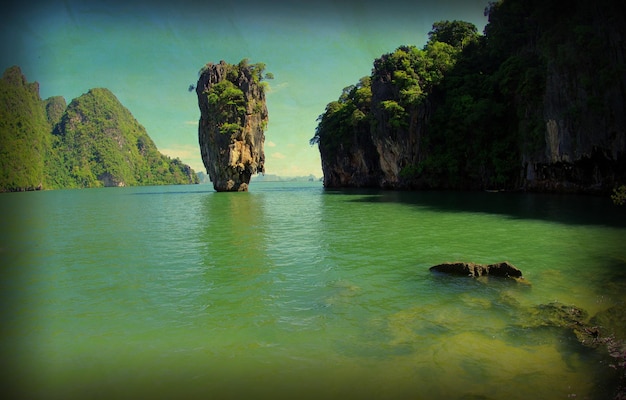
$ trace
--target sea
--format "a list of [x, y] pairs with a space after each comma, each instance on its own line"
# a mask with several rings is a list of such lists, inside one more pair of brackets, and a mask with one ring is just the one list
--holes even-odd
[[[210, 185], [105, 188], [0, 194], [0, 268], [2, 391], [17, 399], [295, 399], [607, 399], [614, 395], [620, 378], [605, 351], [583, 346], [570, 329], [553, 326], [536, 311], [549, 304], [583, 309], [588, 319], [626, 300], [626, 207], [614, 206], [609, 197], [521, 193], [348, 190], [325, 190], [320, 182], [252, 182], [247, 193], [216, 193]], [[524, 281], [433, 274], [429, 267], [451, 261], [490, 263], [508, 261], [523, 271]]]

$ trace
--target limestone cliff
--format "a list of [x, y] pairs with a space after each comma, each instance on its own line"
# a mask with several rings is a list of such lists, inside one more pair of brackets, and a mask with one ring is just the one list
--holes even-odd
[[607, 193], [626, 181], [626, 2], [589, 3], [583, 0], [572, 0], [565, 9], [558, 0], [531, 2], [524, 0], [490, 2], [486, 11], [489, 21], [482, 36], [459, 21], [435, 23], [428, 42], [421, 51], [414, 46], [404, 46], [375, 60], [371, 76], [354, 86], [347, 87], [337, 101], [328, 104], [310, 143], [319, 145], [325, 187], [348, 187], [371, 186], [396, 189], [489, 189]]
[[208, 63], [202, 70], [196, 86], [196, 90], [200, 112], [199, 127], [199, 142], [202, 160], [216, 191], [247, 191], [251, 175], [264, 172], [264, 133], [268, 120], [268, 113], [265, 100], [264, 86], [262, 82], [264, 65], [259, 63], [249, 65], [245, 59], [237, 65], [232, 65], [222, 61], [218, 64]]
[[19, 67], [15, 66], [6, 70], [0, 82], [0, 192], [43, 189], [82, 188], [92, 187], [177, 184], [198, 183], [197, 176], [189, 166], [160, 153], [145, 129], [107, 88], [95, 88], [74, 99], [67, 105], [63, 97], [57, 96], [42, 100], [39, 94], [39, 84], [27, 82]]
[[[596, 4], [579, 5], [576, 10], [586, 16], [584, 23], [574, 11], [566, 19], [555, 22], [570, 33], [569, 37], [553, 38], [546, 32], [543, 53], [545, 57], [545, 88], [539, 110], [542, 116], [544, 144], [537, 153], [526, 151], [523, 155], [524, 179], [523, 184], [532, 190], [604, 192], [626, 181], [626, 5], [616, 3], [611, 6]], [[549, 27], [541, 27], [547, 31]]]

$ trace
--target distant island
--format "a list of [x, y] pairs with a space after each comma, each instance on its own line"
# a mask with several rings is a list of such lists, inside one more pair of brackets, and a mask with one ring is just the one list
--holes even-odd
[[481, 36], [473, 24], [462, 21], [435, 21], [425, 47], [403, 46], [374, 60], [371, 74], [344, 89], [337, 100], [327, 103], [310, 144], [319, 146], [325, 187], [374, 187], [397, 189], [515, 190], [605, 194], [626, 183], [626, 45], [626, 7], [624, 2], [613, 1], [598, 3], [580, 0], [564, 3], [553, 0], [538, 2], [509, 0], [490, 2], [485, 12], [489, 20]]
[[258, 174], [260, 175], [253, 176], [251, 180], [258, 182], [313, 182], [321, 180], [312, 174], [304, 176], [281, 176], [273, 174]]
[[[250, 180], [250, 182], [260, 182], [258, 183], [267, 182], [314, 182], [321, 181], [323, 178], [318, 178], [314, 175], [310, 174], [305, 176], [281, 176], [274, 174], [267, 174], [263, 174], [253, 175]], [[201, 171], [197, 173], [198, 179], [200, 184], [207, 184], [211, 183], [209, 176]]]
[[0, 191], [20, 191], [50, 189], [150, 185], [183, 184], [198, 183], [198, 177], [193, 169], [179, 160], [160, 153], [145, 129], [119, 101], [112, 92], [104, 88], [95, 88], [73, 100], [67, 106], [64, 97], [57, 96], [44, 100], [40, 99], [38, 82], [28, 83], [17, 65], [5, 70], [0, 83]]

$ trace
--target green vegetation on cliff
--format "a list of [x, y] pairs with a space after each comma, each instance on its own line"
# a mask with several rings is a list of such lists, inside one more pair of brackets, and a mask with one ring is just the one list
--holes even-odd
[[108, 89], [96, 88], [73, 100], [68, 106], [63, 116], [53, 132], [54, 136], [53, 149], [62, 161], [62, 165], [57, 168], [58, 174], [54, 176], [53, 187], [83, 187], [153, 185], [180, 183], [194, 183], [195, 173], [178, 160], [173, 160], [159, 153], [155, 145], [144, 129]]
[[[357, 85], [346, 87], [338, 100], [328, 104], [324, 113], [318, 118], [319, 124], [310, 144], [319, 144], [326, 186], [382, 186], [407, 185], [397, 180], [410, 181], [418, 169], [421, 130], [430, 112], [432, 93], [442, 82], [447, 72], [453, 68], [461, 52], [479, 39], [474, 25], [461, 21], [442, 21], [434, 25], [430, 40], [422, 50], [412, 46], [401, 46], [391, 53], [385, 54], [375, 60], [371, 76], [362, 78]], [[362, 176], [349, 182], [333, 182], [335, 171], [332, 165], [338, 160], [353, 158], [352, 154], [363, 152], [364, 161], [365, 169], [356, 167], [348, 174], [335, 174], [343, 176]]]
[[44, 164], [46, 155], [50, 150], [50, 131], [42, 103], [39, 97], [38, 83], [27, 83], [18, 67], [11, 67], [5, 71], [0, 82], [0, 191], [25, 190], [32, 190], [45, 187], [46, 181]]
[[190, 85], [190, 90], [196, 89], [200, 114], [198, 138], [202, 160], [216, 191], [246, 191], [252, 175], [264, 172], [265, 155], [264, 150], [265, 131], [268, 120], [268, 111], [266, 106], [265, 93], [267, 83], [262, 80], [273, 78], [271, 74], [264, 74], [265, 64], [261, 63], [250, 64], [247, 58], [236, 64], [230, 64], [222, 60], [218, 64], [208, 63], [202, 68], [196, 85]]
[[72, 101], [67, 107], [63, 97], [52, 97], [42, 102], [39, 96], [37, 83], [28, 84], [17, 66], [6, 71], [0, 84], [1, 117], [0, 122], [0, 160], [1, 164], [0, 191], [119, 186], [198, 183], [198, 179], [193, 170], [178, 159], [172, 159], [160, 153], [144, 129], [108, 89], [93, 89]]
[[[626, 4], [618, 1], [594, 3], [578, 0], [564, 4], [555, 0], [503, 0], [490, 3], [485, 12], [490, 19], [482, 36], [471, 23], [459, 21], [436, 21], [423, 49], [405, 45], [375, 60], [370, 77], [361, 79], [358, 85], [345, 88], [338, 101], [329, 103], [310, 142], [319, 145], [326, 186], [385, 186], [397, 188], [485, 188], [584, 191], [608, 191], [626, 181], [626, 120], [624, 110], [626, 87], [625, 45], [619, 38], [625, 35]], [[356, 96], [358, 90], [369, 90], [371, 99], [364, 102]]]
[[[244, 127], [249, 99], [245, 95], [243, 91], [239, 86], [242, 81], [251, 81], [256, 84], [259, 84], [260, 90], [264, 93], [267, 84], [263, 79], [273, 79], [272, 73], [264, 73], [266, 67], [264, 63], [258, 63], [250, 64], [248, 59], [243, 58], [238, 64], [219, 63], [223, 69], [224, 79], [214, 83], [207, 89], [205, 94], [208, 100], [208, 108], [211, 112], [212, 121], [218, 126], [220, 133], [227, 136], [236, 135], [242, 132]], [[262, 103], [258, 101], [253, 108], [254, 113], [261, 112]], [[199, 72], [200, 76], [213, 64], [209, 63], [202, 68]]]

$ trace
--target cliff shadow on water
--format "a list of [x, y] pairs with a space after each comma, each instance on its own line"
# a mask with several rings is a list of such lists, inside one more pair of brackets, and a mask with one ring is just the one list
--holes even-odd
[[[548, 262], [552, 257], [551, 252], [565, 255], [570, 266], [593, 278], [587, 284], [596, 284], [601, 292], [607, 283], [619, 285], [626, 289], [626, 257], [620, 252], [624, 247], [624, 231], [626, 227], [626, 207], [614, 205], [609, 198], [600, 196], [527, 193], [439, 191], [390, 191], [375, 189], [343, 189], [324, 192], [328, 195], [342, 195], [347, 197], [346, 201], [353, 203], [381, 204], [385, 203], [407, 206], [407, 212], [429, 211], [441, 214], [441, 223], [446, 224], [450, 219], [446, 216], [466, 214], [468, 218], [454, 218], [454, 226], [435, 226], [435, 229], [450, 229], [462, 235], [458, 240], [470, 240], [471, 234], [487, 237], [495, 247], [509, 246], [508, 250], [498, 249], [500, 253], [507, 254], [512, 252], [516, 254], [541, 253], [540, 259]], [[525, 262], [530, 262], [530, 268], [538, 270], [555, 267], [547, 265], [534, 265], [539, 262], [531, 256], [524, 254]], [[471, 214], [495, 218], [484, 227]], [[415, 226], [415, 235], [422, 235], [424, 227]], [[517, 241], [529, 239], [529, 243], [524, 244]], [[481, 260], [461, 260], [471, 262]], [[518, 261], [511, 259], [514, 264]], [[554, 260], [559, 263], [564, 261]]]
[[445, 212], [459, 212], [492, 214], [515, 219], [527, 219], [540, 220], [571, 225], [595, 225], [619, 228], [626, 227], [626, 207], [615, 206], [608, 196], [532, 193], [485, 192], [477, 191], [392, 191], [376, 189], [339, 189], [335, 190], [326, 190], [326, 194], [356, 195], [348, 201], [359, 203], [395, 203]]

